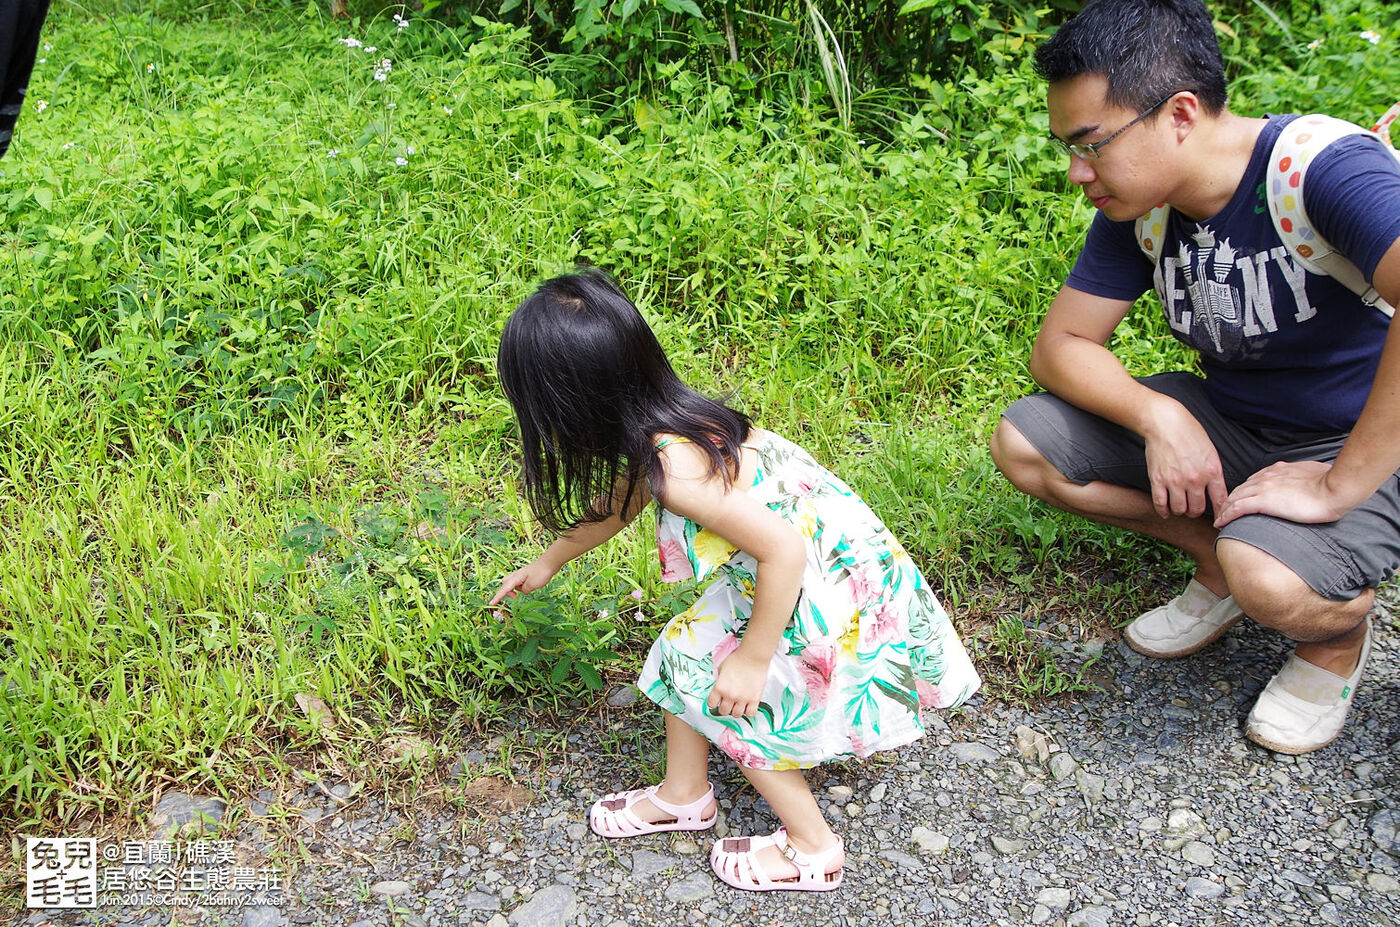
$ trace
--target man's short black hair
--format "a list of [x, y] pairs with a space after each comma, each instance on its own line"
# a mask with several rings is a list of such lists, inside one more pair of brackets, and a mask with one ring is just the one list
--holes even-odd
[[1207, 113], [1218, 114], [1226, 106], [1227, 94], [1224, 65], [1210, 12], [1200, 0], [1093, 0], [1035, 51], [1035, 68], [1050, 84], [1088, 74], [1102, 75], [1108, 82], [1106, 103], [1142, 112], [1173, 92], [1193, 90]]

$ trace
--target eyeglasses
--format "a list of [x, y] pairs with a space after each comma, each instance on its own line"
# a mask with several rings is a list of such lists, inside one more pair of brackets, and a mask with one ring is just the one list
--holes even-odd
[[1084, 160], [1094, 160], [1099, 158], [1102, 149], [1133, 126], [1145, 119], [1181, 91], [1174, 91], [1141, 113], [1125, 125], [1100, 141], [1092, 143], [1068, 143], [1053, 135], [1049, 137], [1058, 147], [1066, 153]]

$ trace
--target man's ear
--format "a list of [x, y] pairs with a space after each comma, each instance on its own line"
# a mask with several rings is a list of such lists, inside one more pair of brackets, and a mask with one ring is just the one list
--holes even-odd
[[1201, 119], [1204, 111], [1196, 94], [1191, 91], [1181, 91], [1165, 104], [1164, 109], [1178, 141], [1184, 141], [1194, 130]]

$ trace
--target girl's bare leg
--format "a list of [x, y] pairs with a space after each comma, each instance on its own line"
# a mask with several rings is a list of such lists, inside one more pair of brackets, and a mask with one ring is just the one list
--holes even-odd
[[[838, 839], [824, 817], [801, 771], [796, 769], [782, 771], [753, 769], [741, 767], [743, 774], [773, 809], [787, 831], [789, 845], [804, 853], [810, 854], [822, 852], [831, 848]], [[759, 861], [770, 878], [783, 879], [797, 875], [797, 868], [775, 847], [766, 847], [759, 852]]]
[[[667, 749], [665, 777], [656, 794], [659, 798], [676, 805], [687, 805], [703, 796], [708, 789], [708, 764], [709, 742], [704, 736], [670, 713], [664, 711]], [[652, 822], [673, 817], [654, 806], [650, 801], [643, 800], [632, 807], [632, 811], [643, 820]], [[712, 801], [702, 816], [708, 817], [713, 807]]]

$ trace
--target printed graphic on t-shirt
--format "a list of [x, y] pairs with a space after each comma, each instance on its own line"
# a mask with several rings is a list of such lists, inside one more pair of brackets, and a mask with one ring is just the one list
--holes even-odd
[[1273, 334], [1279, 331], [1280, 313], [1289, 313], [1291, 323], [1303, 324], [1318, 314], [1307, 296], [1306, 272], [1282, 246], [1250, 254], [1235, 248], [1228, 237], [1220, 240], [1210, 226], [1199, 223], [1187, 238], [1180, 239], [1175, 255], [1164, 253], [1155, 284], [1172, 327], [1183, 340], [1206, 355], [1222, 362], [1256, 356]]

